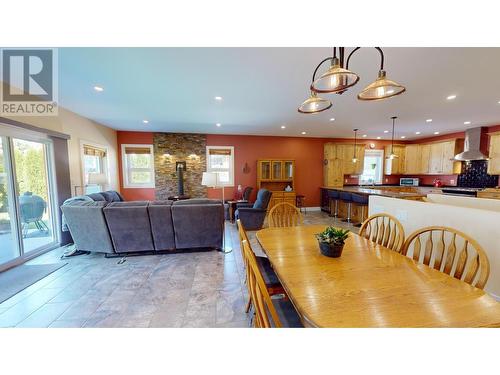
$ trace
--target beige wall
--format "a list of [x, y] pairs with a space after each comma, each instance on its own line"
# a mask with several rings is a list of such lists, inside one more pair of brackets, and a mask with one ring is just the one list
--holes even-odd
[[[68, 145], [69, 155], [70, 173], [72, 194], [74, 194], [75, 186], [82, 186], [81, 142], [85, 141], [105, 147], [107, 151], [108, 170], [109, 182], [108, 189], [119, 190], [117, 155], [117, 136], [116, 131], [112, 129], [63, 108], [59, 108], [59, 115], [52, 117], [22, 116], [10, 117], [11, 119], [39, 127], [64, 133], [71, 136]], [[82, 192], [81, 188], [78, 188], [78, 195]]]

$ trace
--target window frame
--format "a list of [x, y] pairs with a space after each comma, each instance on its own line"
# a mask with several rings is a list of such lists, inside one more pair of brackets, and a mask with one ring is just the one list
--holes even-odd
[[[364, 158], [364, 162], [366, 162], [367, 158], [367, 156], [375, 156], [380, 158], [380, 163], [378, 177], [380, 178], [372, 184], [376, 185], [380, 185], [383, 184], [384, 174], [384, 161], [385, 163], [384, 154], [384, 150], [382, 149], [368, 149], [366, 150], [365, 151]], [[359, 177], [359, 183], [360, 185], [365, 184], [369, 184], [362, 179], [363, 174], [363, 172]], [[365, 166], [363, 166], [363, 171], [364, 173], [365, 167]]]
[[[122, 144], [121, 147], [122, 165], [123, 187], [131, 189], [140, 188], [155, 188], [155, 180], [154, 149], [153, 145], [149, 144]], [[128, 165], [128, 160], [126, 152], [125, 153], [126, 148], [147, 148], [150, 150], [151, 164], [151, 168], [130, 168]], [[151, 173], [151, 181], [148, 183], [133, 183], [129, 181], [130, 171], [147, 171]]]
[[81, 185], [75, 185], [75, 195], [76, 193], [76, 188], [80, 187], [82, 191], [82, 194], [87, 194], [87, 186], [100, 186], [101, 191], [104, 191], [106, 189], [105, 184], [96, 184], [88, 185], [87, 183], [88, 177], [85, 170], [85, 146], [88, 146], [99, 149], [104, 150], [105, 154], [102, 158], [100, 163], [101, 173], [106, 175], [109, 184], [109, 173], [108, 175], [109, 167], [109, 159], [108, 161], [109, 150], [107, 146], [93, 142], [80, 139], [80, 151], [81, 173]]
[[[206, 146], [206, 166], [207, 172], [229, 172], [229, 182], [219, 186], [230, 187], [234, 187], [234, 146]], [[229, 166], [229, 168], [211, 168], [210, 163], [210, 150], [214, 150], [223, 149], [221, 150], [228, 149], [231, 151]]]

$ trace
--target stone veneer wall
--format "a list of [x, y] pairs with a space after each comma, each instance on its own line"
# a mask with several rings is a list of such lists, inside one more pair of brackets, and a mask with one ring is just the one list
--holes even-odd
[[[176, 171], [176, 161], [186, 161], [186, 170], [184, 173], [184, 193], [194, 198], [207, 196], [207, 188], [201, 185], [202, 174], [206, 169], [206, 135], [200, 134], [164, 133], [154, 133], [153, 137], [155, 166], [155, 198], [161, 200], [165, 200], [168, 196], [177, 195], [178, 191]], [[168, 154], [171, 156], [164, 156]]]

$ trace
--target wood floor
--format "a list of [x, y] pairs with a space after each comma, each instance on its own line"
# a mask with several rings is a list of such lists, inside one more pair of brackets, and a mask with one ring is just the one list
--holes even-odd
[[[0, 327], [250, 327], [249, 317], [244, 312], [247, 294], [237, 231], [235, 225], [226, 223], [226, 251], [234, 250], [228, 254], [214, 251], [204, 252], [128, 257], [124, 263], [118, 264], [119, 258], [107, 259], [101, 254], [91, 254], [63, 260], [67, 265], [0, 304]], [[58, 263], [64, 249], [57, 249], [32, 260], [29, 264]], [[305, 224], [333, 224], [333, 219], [320, 212], [310, 212], [305, 215]], [[357, 231], [358, 229], [335, 221], [335, 225]], [[254, 247], [259, 251], [254, 235], [250, 236]]]

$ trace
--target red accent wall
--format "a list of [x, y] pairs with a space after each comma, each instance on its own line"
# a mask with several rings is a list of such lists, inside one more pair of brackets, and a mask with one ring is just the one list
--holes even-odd
[[123, 185], [122, 161], [121, 146], [123, 144], [153, 144], [153, 133], [149, 132], [139, 132], [117, 131], [118, 155], [118, 164], [119, 172], [120, 190], [125, 200], [155, 200], [155, 188], [124, 188]]

